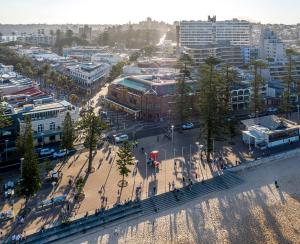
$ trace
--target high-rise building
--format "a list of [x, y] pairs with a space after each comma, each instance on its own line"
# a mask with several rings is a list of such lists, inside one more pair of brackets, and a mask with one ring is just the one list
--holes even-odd
[[87, 25], [82, 26], [84, 27], [79, 28], [79, 36], [82, 38], [87, 40], [91, 40], [92, 38], [92, 28]]
[[181, 47], [189, 47], [193, 48], [201, 46], [216, 45], [220, 42], [229, 41], [230, 45], [234, 45], [241, 46], [250, 45], [250, 39], [251, 29], [249, 21], [235, 19], [231, 20], [220, 21], [216, 21], [216, 16], [212, 17], [209, 16], [207, 21], [181, 21], [177, 30], [178, 37], [179, 43]]
[[267, 28], [262, 31], [260, 39], [259, 48], [259, 55], [261, 59], [263, 59], [273, 61], [280, 61], [284, 59], [285, 57], [285, 49], [284, 44], [272, 30], [268, 28]]

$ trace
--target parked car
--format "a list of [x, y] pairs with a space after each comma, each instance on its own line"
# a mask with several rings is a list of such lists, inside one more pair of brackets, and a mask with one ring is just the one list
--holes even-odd
[[278, 108], [273, 107], [269, 107], [269, 109], [268, 107], [266, 111], [269, 113], [274, 113], [278, 112]]
[[44, 148], [42, 149], [41, 149], [39, 153], [40, 153], [41, 156], [48, 156], [54, 153], [56, 151], [52, 148]]
[[52, 158], [60, 158], [65, 156], [68, 155], [68, 151], [65, 149], [61, 149], [63, 150], [60, 150], [56, 152], [54, 152], [52, 156], [54, 157]]
[[114, 138], [116, 143], [125, 142], [123, 141], [128, 141], [129, 139], [128, 135], [127, 134], [124, 134], [120, 135], [115, 135]]
[[187, 123], [183, 123], [181, 126], [182, 129], [184, 130], [189, 129], [193, 129], [194, 128], [194, 124], [190, 122], [185, 122]]

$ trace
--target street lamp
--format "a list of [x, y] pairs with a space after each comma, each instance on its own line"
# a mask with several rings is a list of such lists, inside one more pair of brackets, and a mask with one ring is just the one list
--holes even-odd
[[148, 185], [147, 187], [148, 183], [148, 179], [146, 178], [148, 178], [147, 171], [147, 157], [148, 155], [145, 151], [145, 166], [146, 180], [146, 198], [147, 196], [147, 191]]
[[6, 154], [6, 162], [7, 160], [7, 146], [9, 141], [7, 140], [5, 140]]
[[41, 132], [42, 142], [42, 149], [44, 145], [44, 134], [45, 133]]
[[164, 150], [165, 160], [164, 164], [165, 172], [165, 193], [166, 191], [166, 157], [167, 159], [166, 155], [167, 151], [166, 150], [162, 148], [163, 152]]
[[172, 138], [172, 142], [173, 144], [174, 134], [174, 125], [171, 125]]
[[20, 168], [21, 174], [21, 178], [22, 180], [23, 170], [23, 166], [24, 158], [20, 158], [21, 162]]
[[300, 105], [298, 103], [297, 105], [298, 117], [298, 124], [300, 119], [299, 118], [300, 117], [299, 113], [299, 109]]

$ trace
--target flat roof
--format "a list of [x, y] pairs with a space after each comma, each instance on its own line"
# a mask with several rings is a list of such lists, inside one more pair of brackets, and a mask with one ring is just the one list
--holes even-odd
[[23, 113], [25, 114], [29, 114], [44, 111], [48, 111], [60, 109], [64, 108], [67, 106], [71, 105], [69, 102], [65, 101], [61, 101], [59, 102], [54, 102], [42, 104], [34, 105], [36, 104], [27, 104], [28, 107], [33, 106], [33, 109], [26, 111], [26, 110], [24, 111], [24, 106], [19, 108], [17, 108], [14, 110], [18, 113], [24, 112]]
[[294, 122], [281, 117], [279, 117], [275, 115], [267, 115], [269, 116], [265, 116], [249, 119], [240, 121], [248, 128], [256, 129], [258, 130], [262, 130], [263, 128], [267, 129], [271, 132], [277, 130], [283, 130], [287, 129], [300, 127], [297, 123]]

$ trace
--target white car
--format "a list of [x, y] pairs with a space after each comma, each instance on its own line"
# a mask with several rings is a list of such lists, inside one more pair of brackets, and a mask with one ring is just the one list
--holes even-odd
[[60, 150], [54, 153], [53, 153], [52, 157], [53, 155], [53, 158], [60, 158], [66, 156], [68, 154], [67, 150], [63, 149], [65, 150]]
[[124, 142], [124, 141], [128, 141], [129, 139], [128, 135], [126, 134], [121, 134], [123, 135], [118, 135], [114, 136], [116, 144], [117, 143]]
[[194, 124], [190, 122], [185, 122], [187, 123], [182, 124], [181, 128], [182, 126], [182, 129], [186, 130], [189, 129], [193, 129], [194, 128]]
[[40, 150], [40, 155], [43, 156], [47, 156], [52, 154], [56, 151], [52, 148], [44, 148]]

